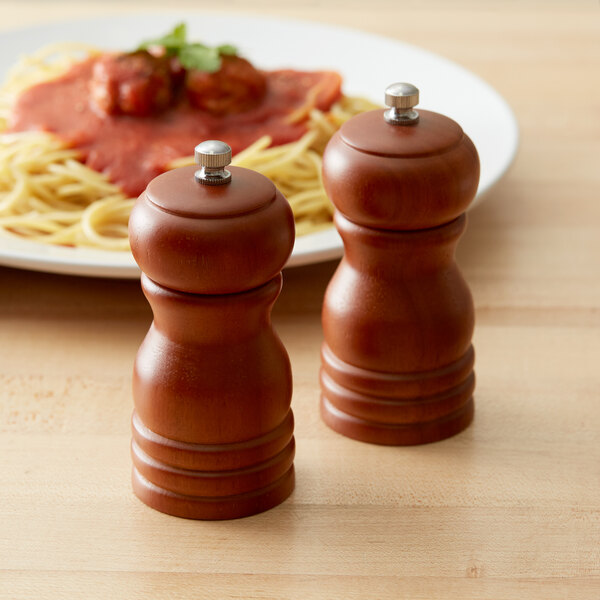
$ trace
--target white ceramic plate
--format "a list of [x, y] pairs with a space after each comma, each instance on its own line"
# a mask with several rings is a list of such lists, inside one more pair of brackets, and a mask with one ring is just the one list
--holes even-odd
[[[473, 140], [479, 152], [481, 164], [481, 177], [476, 203], [499, 180], [512, 161], [518, 144], [518, 130], [515, 117], [504, 99], [492, 88], [478, 77], [454, 63], [422, 49], [393, 40], [354, 30], [311, 22], [215, 13], [168, 13], [105, 17], [50, 24], [1, 34], [0, 73], [1, 78], [19, 56], [56, 41], [81, 41], [105, 48], [130, 49], [142, 40], [163, 34], [176, 23], [184, 21], [188, 24], [189, 39], [214, 44], [233, 42], [244, 55], [262, 68], [294, 67], [298, 69], [333, 69], [343, 76], [345, 94], [364, 96], [382, 104], [384, 87], [396, 81], [410, 81], [420, 89], [421, 107], [445, 114], [456, 120]], [[49, 272], [106, 277], [134, 278], [139, 276], [139, 271], [130, 253], [58, 247], [1, 237], [0, 242], [0, 264]], [[335, 229], [297, 238], [288, 266], [307, 264], [342, 256], [342, 243]]]

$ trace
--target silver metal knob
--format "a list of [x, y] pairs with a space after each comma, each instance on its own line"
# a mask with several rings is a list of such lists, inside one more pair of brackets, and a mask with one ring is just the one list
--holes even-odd
[[201, 166], [199, 170], [195, 172], [195, 177], [198, 182], [205, 185], [220, 185], [225, 184], [231, 181], [231, 173], [224, 168], [230, 164], [232, 155], [230, 146], [221, 141], [215, 140], [208, 140], [201, 143], [195, 147], [195, 162]]
[[419, 90], [413, 85], [409, 83], [398, 82], [388, 86], [385, 91], [385, 105], [391, 108], [384, 113], [384, 117], [387, 122], [394, 125], [413, 125], [417, 123], [419, 118], [418, 112], [412, 108], [419, 103]]

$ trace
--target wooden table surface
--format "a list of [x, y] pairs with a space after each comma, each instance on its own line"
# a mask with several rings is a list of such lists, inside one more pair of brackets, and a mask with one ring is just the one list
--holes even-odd
[[[506, 177], [470, 215], [469, 228], [459, 246], [458, 259], [474, 295], [477, 322], [474, 340], [477, 353], [476, 419], [468, 431], [444, 442], [413, 448], [378, 447], [350, 441], [325, 428], [317, 416], [321, 300], [335, 262], [288, 270], [273, 320], [292, 358], [295, 383], [297, 489], [288, 501], [265, 514], [230, 522], [193, 522], [166, 516], [144, 506], [130, 493], [129, 422], [132, 405], [130, 386], [132, 360], [152, 318], [137, 282], [78, 278], [0, 268], [0, 598], [248, 598], [293, 599], [331, 598], [592, 599], [600, 596], [600, 10], [597, 2], [396, 2], [321, 1], [293, 4], [256, 0], [254, 12], [335, 22], [395, 37], [446, 55], [482, 76], [505, 96], [518, 116], [522, 137], [518, 158]], [[2, 28], [137, 8], [135, 2], [0, 2]], [[222, 8], [230, 11], [250, 8], [239, 0]], [[199, 8], [210, 4], [196, 1], [170, 4]], [[152, 11], [162, 3], [148, 1]]]

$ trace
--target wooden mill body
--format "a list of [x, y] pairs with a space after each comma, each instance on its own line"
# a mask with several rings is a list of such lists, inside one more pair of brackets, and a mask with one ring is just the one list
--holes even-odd
[[283, 501], [294, 488], [293, 416], [291, 411], [292, 379], [287, 352], [271, 326], [270, 311], [281, 289], [281, 270], [291, 252], [294, 239], [294, 224], [290, 206], [269, 180], [252, 171], [231, 167], [232, 181], [223, 185], [203, 185], [194, 179], [195, 166], [165, 173], [151, 182], [134, 207], [130, 221], [130, 236], [133, 255], [143, 271], [142, 284], [155, 318], [135, 360], [133, 384], [134, 403], [132, 452], [134, 493], [149, 506], [172, 515], [201, 519], [223, 519], [240, 517], [263, 511]]
[[345, 254], [326, 291], [322, 316], [324, 335], [321, 376], [321, 414], [326, 423], [341, 434], [367, 442], [392, 445], [408, 445], [438, 441], [466, 428], [473, 418], [474, 354], [471, 342], [475, 315], [470, 292], [454, 261], [454, 249], [467, 221], [464, 212], [476, 193], [479, 176], [479, 162], [475, 147], [456, 122], [433, 112], [422, 111], [416, 124], [393, 125], [385, 121], [383, 109], [357, 116], [345, 124], [329, 142], [322, 162], [326, 191], [336, 207], [335, 223], [344, 242]]

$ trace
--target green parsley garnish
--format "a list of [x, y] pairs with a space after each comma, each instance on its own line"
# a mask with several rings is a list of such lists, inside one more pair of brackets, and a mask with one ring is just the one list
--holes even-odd
[[168, 56], [177, 56], [185, 69], [195, 69], [211, 73], [219, 70], [221, 66], [221, 56], [226, 55], [237, 55], [237, 49], [232, 45], [226, 44], [215, 47], [210, 47], [200, 43], [188, 43], [186, 40], [187, 32], [185, 23], [180, 23], [174, 27], [172, 31], [161, 37], [155, 39], [144, 41], [138, 48], [138, 50], [145, 50], [153, 46], [159, 46], [164, 47]]

